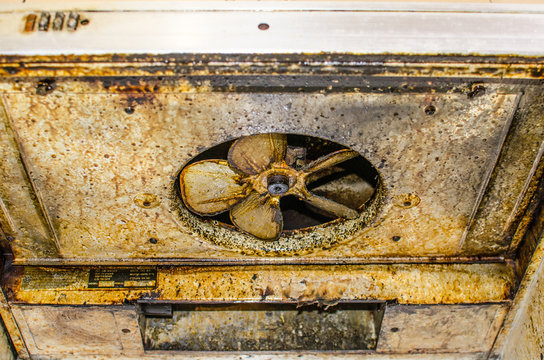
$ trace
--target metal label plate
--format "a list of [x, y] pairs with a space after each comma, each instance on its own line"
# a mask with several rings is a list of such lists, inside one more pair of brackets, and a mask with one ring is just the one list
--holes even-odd
[[154, 268], [130, 268], [116, 269], [102, 268], [100, 269], [91, 269], [89, 272], [88, 288], [152, 288], [156, 286], [157, 280], [157, 270]]

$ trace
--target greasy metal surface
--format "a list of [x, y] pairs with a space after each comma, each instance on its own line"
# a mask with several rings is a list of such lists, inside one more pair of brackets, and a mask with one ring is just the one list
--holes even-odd
[[[350, 75], [380, 77], [411, 77], [452, 78], [459, 77], [473, 79], [522, 79], [535, 80], [544, 78], [544, 59], [536, 57], [498, 56], [432, 56], [394, 55], [324, 54], [301, 54], [279, 55], [263, 54], [257, 55], [191, 54], [149, 55], [121, 54], [112, 55], [60, 56], [3, 56], [0, 60], [0, 74], [4, 77], [55, 77], [78, 76], [151, 76], [207, 75], [257, 75], [269, 77], [273, 76], [305, 74], [332, 76]], [[357, 79], [358, 86], [365, 86], [366, 79]]]
[[505, 264], [396, 264], [390, 265], [338, 266], [249, 266], [242, 267], [226, 266], [158, 268], [157, 287], [153, 289], [123, 288], [88, 289], [89, 268], [31, 267], [18, 267], [4, 278], [4, 286], [10, 289], [9, 301], [17, 303], [44, 304], [121, 304], [126, 301], [206, 302], [210, 301], [289, 302], [302, 304], [317, 303], [334, 306], [338, 301], [367, 300], [392, 300], [400, 303], [419, 304], [447, 304], [501, 302], [509, 300], [515, 280], [513, 270]]
[[544, 260], [542, 260], [542, 248], [538, 254], [536, 254], [536, 259], [540, 258], [540, 264], [533, 278], [521, 300], [519, 306], [512, 309], [515, 313], [516, 317], [510, 327], [505, 328], [504, 331], [508, 331], [508, 337], [505, 342], [503, 349], [496, 349], [501, 351], [501, 359], [507, 360], [522, 359], [536, 359], [544, 353]]
[[482, 305], [420, 306], [401, 305], [387, 307], [379, 339], [377, 350], [381, 352], [403, 353], [414, 352], [431, 352], [431, 351], [464, 353], [489, 351], [494, 341], [507, 311], [508, 307], [503, 305]]
[[171, 317], [145, 317], [143, 336], [146, 350], [197, 351], [330, 351], [355, 350], [372, 350], [376, 347], [383, 311], [378, 304], [340, 304], [328, 310], [315, 307], [297, 307], [293, 305], [237, 304], [239, 305], [196, 305], [176, 307]]
[[[487, 360], [487, 354], [482, 352], [461, 354], [457, 353], [421, 354], [403, 354], [399, 355], [391, 354], [361, 353], [357, 352], [355, 353], [346, 353], [341, 355], [342, 360], [359, 360], [363, 359], [390, 360]], [[124, 356], [120, 359], [126, 360], [155, 359], [166, 359], [185, 360], [189, 359], [194, 360], [231, 360], [234, 354], [224, 353], [218, 353], [204, 354], [199, 352], [193, 353], [174, 353], [166, 351], [157, 351], [152, 353], [139, 354], [130, 356]], [[338, 359], [339, 355], [333, 352], [329, 353], [307, 353], [303, 354], [297, 353], [282, 353], [278, 352], [270, 353], [266, 353], [243, 354], [239, 353], [235, 355], [237, 359], [266, 360], [278, 359], [283, 360], [289, 360], [295, 358], [302, 360], [313, 360]], [[67, 354], [63, 354], [63, 359], [76, 360], [89, 360], [89, 355]], [[114, 355], [99, 355], [99, 359], [117, 360], [121, 358], [116, 354]], [[39, 359], [58, 360], [54, 357], [50, 357], [44, 356]]]
[[1, 229], [9, 241], [18, 239], [14, 245], [16, 254], [23, 258], [36, 258], [59, 257], [53, 235], [44, 216], [39, 202], [34, 194], [34, 190], [29, 180], [20, 155], [15, 135], [11, 130], [4, 110], [0, 103], [0, 223]]
[[544, 352], [544, 235], [544, 207], [541, 202], [540, 209], [527, 233], [524, 246], [521, 248], [522, 252], [529, 251], [524, 248], [535, 249], [528, 254], [521, 254], [522, 266], [524, 261], [523, 257], [530, 256], [530, 261], [526, 267], [523, 279], [517, 291], [514, 301], [491, 353], [491, 359], [538, 359]]
[[[198, 88], [184, 87], [189, 93], [140, 93], [115, 94], [96, 89], [93, 84], [58, 83], [54, 92], [44, 96], [23, 92], [9, 92], [2, 95], [32, 181], [39, 193], [57, 238], [62, 258], [70, 259], [184, 258], [215, 259], [248, 257], [245, 253], [226, 249], [240, 250], [228, 239], [237, 238], [243, 245], [247, 235], [202, 221], [184, 209], [174, 189], [174, 179], [184, 163], [201, 150], [223, 141], [245, 135], [266, 132], [304, 133], [338, 142], [360, 152], [377, 167], [383, 177], [387, 200], [373, 226], [360, 231], [360, 221], [356, 219], [282, 237], [282, 246], [270, 253], [294, 255], [290, 244], [303, 243], [329, 246], [338, 239], [346, 239], [333, 248], [316, 251], [306, 256], [313, 258], [363, 258], [373, 256], [451, 256], [459, 254], [463, 244], [471, 241], [465, 234], [495, 163], [515, 109], [518, 95], [496, 93], [490, 85], [485, 93], [475, 97], [460, 93], [362, 94], [353, 92], [325, 94], [277, 93], [217, 93], [204, 86]], [[396, 206], [393, 200], [412, 193], [420, 199], [418, 206], [408, 207]], [[141, 208], [138, 203], [143, 194], [152, 194], [160, 205], [153, 208]], [[36, 239], [17, 239], [14, 243], [16, 258], [26, 259], [18, 247]], [[499, 234], [485, 242], [491, 248], [504, 240]], [[507, 194], [501, 192], [501, 198], [518, 196], [520, 192], [512, 188]], [[247, 242], [246, 254], [257, 253], [258, 249]], [[432, 105], [436, 111], [427, 115], [425, 108]], [[127, 107], [135, 108], [134, 113], [124, 112]], [[69, 92], [74, 85], [82, 92]], [[149, 238], [157, 239], [157, 244], [150, 243]], [[484, 228], [500, 225], [494, 222]]]
[[9, 334], [3, 325], [1, 326], [0, 327], [0, 360], [14, 360], [15, 358], [14, 351], [9, 341]]
[[[108, 307], [86, 306], [87, 307], [57, 306], [13, 305], [14, 313], [34, 356], [40, 358], [75, 358], [93, 355], [102, 358], [116, 357], [125, 359], [140, 358], [223, 358], [241, 355], [253, 358], [291, 358], [295, 356], [307, 359], [318, 359], [337, 358], [340, 354], [343, 359], [361, 358], [394, 359], [484, 359], [493, 340], [507, 308], [505, 304], [483, 304], [477, 305], [399, 306], [392, 305], [386, 309], [377, 348], [375, 353], [361, 352], [351, 353], [339, 352], [274, 352], [266, 351], [259, 353], [252, 352], [223, 354], [216, 352], [207, 353], [202, 352], [150, 351], [143, 352], [142, 340], [138, 326], [136, 309], [131, 306]], [[243, 321], [230, 321], [230, 326], [242, 325]], [[199, 326], [194, 325], [188, 329], [194, 329]], [[165, 333], [162, 340], [168, 340]], [[452, 352], [458, 356], [452, 357]]]
[[[542, 99], [541, 89], [527, 88], [519, 104], [519, 109], [516, 115], [515, 125], [506, 140], [495, 170], [489, 181], [488, 190], [483, 198], [479, 209], [462, 249], [465, 253], [498, 252], [508, 249], [514, 251], [524, 235], [530, 218], [519, 221], [539, 184], [544, 166], [542, 159], [544, 151], [544, 101], [530, 102], [531, 95], [536, 94]], [[502, 241], [491, 241], [501, 236]]]
[[[12, 309], [8, 303], [3, 290], [0, 293], [0, 315], [2, 319], [3, 324], [9, 335], [12, 344], [19, 357], [22, 359], [29, 359], [29, 354], [26, 346], [25, 341], [21, 332], [12, 313]], [[2, 329], [4, 327], [0, 327]]]
[[[526, 212], [526, 216], [530, 217], [529, 224], [521, 243], [517, 249], [515, 257], [515, 265], [516, 275], [520, 283], [533, 259], [534, 253], [541, 239], [541, 236], [544, 232], [544, 178], [543, 178], [539, 187], [533, 198], [533, 200]], [[542, 167], [544, 167], [544, 163], [542, 163]]]
[[30, 355], [53, 355], [57, 358], [63, 358], [65, 354], [92, 355], [108, 354], [121, 356], [142, 353], [142, 345], [136, 312], [133, 306], [115, 307], [84, 307], [14, 306], [13, 311], [25, 339], [28, 343]]

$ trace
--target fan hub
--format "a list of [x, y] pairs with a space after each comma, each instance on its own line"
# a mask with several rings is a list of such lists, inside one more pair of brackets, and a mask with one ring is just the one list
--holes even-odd
[[267, 188], [269, 193], [273, 195], [282, 195], [288, 192], [289, 188], [289, 180], [287, 176], [278, 174], [271, 174], [267, 179], [267, 184], [268, 184]]
[[267, 193], [273, 196], [286, 196], [297, 192], [301, 179], [302, 173], [288, 166], [284, 163], [273, 163], [270, 168], [252, 177], [251, 182], [254, 190], [261, 194]]

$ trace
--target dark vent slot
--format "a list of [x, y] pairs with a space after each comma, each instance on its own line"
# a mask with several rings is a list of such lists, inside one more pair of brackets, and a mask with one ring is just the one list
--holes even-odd
[[325, 351], [342, 351], [375, 350], [383, 316], [384, 305], [372, 303], [342, 303], [326, 309], [315, 306], [306, 306], [297, 308], [297, 304], [232, 304], [210, 305], [172, 305], [172, 312], [148, 312], [150, 304], [145, 307], [142, 323], [144, 336], [144, 345], [146, 350], [199, 351], [297, 351], [302, 350]]

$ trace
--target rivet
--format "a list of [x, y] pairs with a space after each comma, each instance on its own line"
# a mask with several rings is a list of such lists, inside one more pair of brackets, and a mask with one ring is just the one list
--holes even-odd
[[431, 115], [435, 114], [436, 110], [436, 107], [433, 105], [429, 105], [427, 106], [426, 106], [424, 110], [426, 115]]
[[51, 79], [44, 79], [46, 80], [42, 80], [37, 83], [36, 92], [39, 95], [45, 95], [50, 93], [56, 88], [55, 81]]
[[473, 98], [481, 96], [485, 94], [486, 90], [486, 89], [483, 84], [472, 84], [470, 93], [468, 95], [469, 98]]

